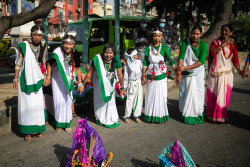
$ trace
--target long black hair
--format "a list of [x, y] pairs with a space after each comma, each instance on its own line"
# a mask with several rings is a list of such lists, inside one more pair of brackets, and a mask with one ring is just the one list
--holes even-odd
[[101, 54], [102, 59], [105, 63], [104, 52], [109, 48], [111, 48], [114, 54], [113, 59], [112, 57], [111, 67], [112, 71], [115, 71], [115, 67], [116, 59], [115, 60], [116, 50], [115, 45], [110, 43], [106, 43], [103, 50], [103, 54]]
[[[42, 40], [40, 43], [40, 50], [38, 58], [38, 62], [43, 63], [43, 56], [46, 48], [46, 44], [43, 44], [42, 46]], [[32, 37], [32, 33], [40, 29], [43, 33], [45, 32], [44, 28], [41, 26], [37, 24], [38, 25], [34, 25], [31, 29], [31, 35]]]

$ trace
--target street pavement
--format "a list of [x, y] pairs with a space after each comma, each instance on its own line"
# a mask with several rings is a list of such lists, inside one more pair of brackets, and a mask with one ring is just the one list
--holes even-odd
[[[98, 132], [101, 137], [107, 153], [112, 151], [114, 155], [109, 167], [159, 167], [159, 160], [157, 157], [166, 146], [178, 138], [182, 144], [186, 149], [196, 164], [198, 164], [202, 167], [249, 167], [250, 165], [250, 77], [244, 80], [235, 75], [234, 85], [228, 114], [230, 121], [226, 124], [213, 124], [207, 121], [206, 114], [204, 115], [205, 121], [203, 124], [195, 125], [188, 125], [181, 122], [181, 114], [178, 109], [178, 87], [169, 81], [168, 98], [168, 106], [170, 117], [170, 122], [159, 124], [154, 124], [143, 122], [138, 124], [133, 121], [129, 124], [125, 124], [121, 119], [124, 114], [124, 105], [118, 105], [118, 109], [120, 118], [119, 122], [121, 126], [119, 128], [109, 129], [95, 124], [94, 114], [88, 111], [87, 106], [76, 107], [78, 117], [73, 118], [72, 125], [73, 131], [77, 125], [77, 120], [81, 117], [87, 117], [90, 125]], [[25, 166], [29, 167], [38, 166], [45, 166], [52, 167], [65, 166], [71, 152], [72, 142], [72, 133], [60, 132], [56, 132], [53, 124], [46, 125], [45, 139], [33, 137], [31, 143], [24, 142], [23, 137], [17, 131], [16, 126], [17, 122], [16, 118], [17, 114], [15, 103], [17, 93], [9, 92], [16, 95], [10, 98], [11, 103], [5, 99], [5, 103], [9, 105], [11, 112], [7, 113], [0, 112], [0, 122], [2, 130], [10, 125], [12, 131], [5, 130], [1, 132], [0, 141], [0, 166], [10, 167], [15, 166]], [[11, 122], [3, 123], [3, 118], [4, 114], [9, 114]], [[2, 84], [8, 90], [11, 86], [8, 82]]]

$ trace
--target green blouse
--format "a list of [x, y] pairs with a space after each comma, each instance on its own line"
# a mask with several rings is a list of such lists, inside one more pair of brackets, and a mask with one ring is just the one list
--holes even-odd
[[[164, 58], [164, 62], [165, 61], [167, 60], [170, 66], [171, 66], [175, 65], [174, 61], [171, 59], [170, 52], [167, 46], [163, 44], [161, 44], [161, 48], [160, 53]], [[149, 57], [150, 49], [148, 45], [145, 49], [145, 54], [144, 63], [144, 67], [147, 67], [150, 63], [148, 59]], [[157, 51], [159, 48], [159, 46], [154, 46], [154, 47]]]
[[[191, 47], [195, 56], [198, 58], [202, 66], [204, 64], [206, 59], [208, 48], [207, 44], [204, 41], [200, 40], [199, 40], [198, 45], [198, 49], [194, 47], [191, 44]], [[183, 40], [179, 42], [180, 46], [179, 60], [184, 60], [186, 49], [188, 45], [188, 40], [186, 39], [184, 40]]]
[[[206, 43], [200, 39], [199, 40], [198, 45], [198, 49], [196, 48], [191, 45], [191, 47], [195, 56], [198, 58], [202, 66], [203, 65], [204, 65], [206, 58], [208, 50], [208, 47]], [[183, 40], [179, 42], [180, 46], [179, 60], [184, 60], [185, 55], [187, 46], [188, 46], [188, 40], [186, 39], [184, 40]], [[182, 72], [183, 75], [187, 75], [191, 74], [190, 72], [186, 71]]]

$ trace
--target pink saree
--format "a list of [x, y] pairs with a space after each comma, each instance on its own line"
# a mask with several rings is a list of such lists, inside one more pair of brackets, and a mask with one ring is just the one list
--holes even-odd
[[[214, 57], [211, 65], [210, 65], [208, 78], [207, 89], [206, 99], [207, 109], [207, 115], [209, 120], [216, 122], [224, 122], [228, 120], [228, 109], [232, 90], [233, 84], [233, 82], [232, 63], [231, 63], [233, 56], [232, 52], [235, 53], [235, 49], [236, 49], [235, 44], [234, 45], [232, 44], [227, 46], [217, 54], [213, 52], [215, 47], [216, 48], [218, 47], [217, 46], [221, 45], [221, 41], [217, 39], [216, 40], [212, 42], [209, 56], [210, 56]], [[234, 60], [236, 57], [238, 62], [238, 59], [237, 50], [236, 50], [236, 54]], [[234, 65], [235, 63], [233, 59]]]

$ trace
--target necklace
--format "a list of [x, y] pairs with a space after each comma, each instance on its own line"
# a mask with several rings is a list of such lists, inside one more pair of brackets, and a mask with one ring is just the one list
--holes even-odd
[[[157, 52], [155, 48], [154, 50], [153, 44], [151, 48], [151, 49], [154, 56], [158, 56], [160, 52], [161, 48], [161, 44], [160, 42], [159, 47]], [[155, 53], [155, 51], [156, 51], [156, 52]]]

